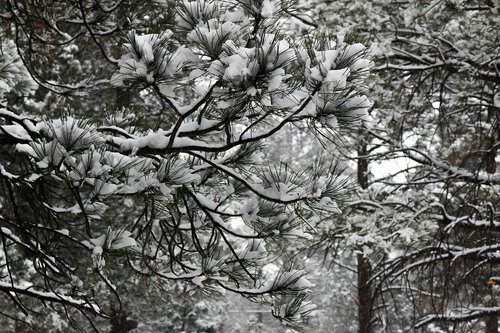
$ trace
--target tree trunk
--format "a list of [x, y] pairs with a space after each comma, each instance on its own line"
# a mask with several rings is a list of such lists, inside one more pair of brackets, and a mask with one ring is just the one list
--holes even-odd
[[495, 316], [490, 316], [492, 317], [488, 317], [485, 321], [486, 326], [485, 331], [485, 333], [498, 333], [498, 318]]
[[372, 289], [370, 281], [371, 275], [371, 267], [370, 262], [362, 254], [358, 254], [357, 261], [357, 269], [358, 279], [357, 283], [358, 287], [358, 333], [372, 333], [372, 321], [373, 299]]
[[[368, 153], [367, 148], [367, 144], [365, 140], [361, 140], [358, 147], [357, 153], [358, 157], [357, 164], [357, 180], [358, 184], [362, 189], [366, 189], [368, 186], [368, 158], [366, 157]], [[366, 136], [365, 131], [361, 130], [359, 136]]]
[[[362, 254], [358, 254], [357, 259], [357, 276], [358, 298], [358, 333], [372, 333], [372, 313], [374, 301], [374, 297], [370, 280], [372, 271], [370, 261]], [[367, 152], [367, 145], [366, 140], [362, 140], [358, 148], [357, 175], [358, 184], [362, 189], [366, 189], [368, 186], [368, 159], [366, 158]], [[366, 135], [362, 129], [360, 132], [360, 137], [365, 137]]]

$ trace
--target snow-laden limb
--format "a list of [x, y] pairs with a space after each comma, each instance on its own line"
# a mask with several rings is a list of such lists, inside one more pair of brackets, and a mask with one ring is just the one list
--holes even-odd
[[47, 302], [53, 302], [63, 304], [77, 309], [86, 310], [98, 315], [107, 317], [98, 305], [88, 301], [76, 299], [69, 295], [64, 295], [63, 293], [55, 291], [46, 291], [40, 290], [32, 285], [17, 285], [10, 282], [0, 281], [0, 290], [17, 296], [17, 294], [30, 297], [36, 299]]
[[[10, 157], [0, 164], [0, 185], [6, 187], [0, 198], [10, 204], [1, 228], [6, 261], [17, 256], [17, 246], [35, 255], [28, 263], [36, 268], [28, 279], [54, 286], [54, 290], [72, 290], [76, 301], [89, 299], [120, 314], [121, 308], [120, 280], [127, 271], [155, 281], [185, 280], [193, 292], [217, 293], [225, 289], [272, 307], [274, 315], [293, 328], [304, 329], [314, 308], [305, 298], [312, 286], [305, 278], [305, 272], [294, 265], [285, 266], [276, 276], [267, 276], [262, 266], [277, 260], [277, 249], [292, 249], [313, 238], [314, 230], [341, 212], [339, 201], [347, 180], [334, 164], [320, 160], [299, 170], [277, 160], [276, 165], [266, 163], [267, 141], [288, 125], [309, 123], [312, 131], [331, 138], [342, 128], [358, 125], [370, 106], [361, 86], [371, 64], [361, 43], [350, 45], [342, 40], [327, 42], [328, 36], [317, 36], [326, 43], [311, 44], [288, 38], [280, 29], [278, 21], [283, 13], [280, 1], [178, 1], [175, 13], [176, 24], [159, 33], [144, 34], [130, 31], [116, 70], [110, 81], [120, 91], [135, 91], [153, 101], [150, 106], [162, 117], [152, 119], [154, 129], [120, 111], [113, 121], [70, 115], [58, 118], [21, 116], [9, 109], [0, 108], [0, 141], [4, 144], [0, 153]], [[79, 6], [74, 24], [81, 24], [98, 46], [101, 40], [96, 33], [106, 33], [94, 26], [85, 9]], [[106, 47], [101, 52], [111, 61]], [[12, 282], [20, 277], [11, 273]], [[5, 267], [13, 267], [9, 260]]]
[[466, 308], [455, 308], [450, 310], [443, 314], [434, 314], [428, 315], [418, 321], [415, 325], [416, 328], [420, 328], [433, 322], [445, 321], [446, 322], [466, 322], [471, 320], [493, 316], [498, 316], [500, 313], [500, 307], [490, 307], [473, 306]]
[[[268, 170], [258, 165], [259, 158], [253, 158], [252, 146], [242, 144], [241, 148], [213, 161], [209, 157], [187, 151], [185, 157], [137, 155], [108, 151], [109, 134], [102, 133], [97, 126], [71, 117], [53, 122], [45, 120], [35, 124], [30, 143], [20, 139], [15, 149], [32, 163], [37, 171], [36, 183], [51, 179], [67, 189], [71, 195], [51, 202], [42, 202], [42, 208], [58, 219], [81, 219], [85, 228], [83, 234], [71, 225], [65, 234], [73, 235], [65, 239], [86, 248], [87, 256], [95, 275], [115, 292], [115, 283], [110, 276], [108, 260], [119, 255], [118, 250], [130, 254], [132, 268], [145, 275], [153, 275], [167, 279], [180, 279], [190, 281], [198, 288], [209, 288], [214, 284], [252, 298], [273, 294], [279, 295], [299, 292], [309, 285], [301, 280], [283, 275], [274, 285], [259, 289], [233, 287], [227, 282], [238, 281], [242, 285], [245, 275], [252, 281], [260, 278], [250, 271], [270, 258], [270, 254], [260, 250], [238, 249], [239, 239], [289, 240], [312, 237], [306, 233], [298, 218], [292, 216], [298, 212], [306, 215], [313, 205], [328, 214], [338, 213], [335, 198], [335, 174], [329, 174], [327, 169], [312, 175], [312, 184], [302, 179], [286, 166]], [[122, 201], [122, 197], [143, 197], [154, 202], [158, 213], [138, 218], [134, 225], [145, 224], [137, 229], [126, 221], [135, 232], [123, 231], [119, 235], [113, 228], [103, 234], [94, 229], [96, 221], [109, 219], [106, 215], [113, 203], [112, 198]], [[221, 237], [229, 254], [211, 259], [218, 264], [197, 266], [205, 259], [205, 247], [217, 244], [205, 243], [207, 233], [214, 233]], [[251, 194], [256, 199], [258, 210], [252, 219], [253, 212], [229, 212], [221, 207], [237, 203]], [[309, 306], [292, 306], [278, 316], [285, 321], [298, 321], [309, 313]], [[228, 224], [233, 217], [241, 217], [254, 231], [254, 235], [232, 231]], [[228, 193], [223, 197], [204, 184], [207, 176], [221, 180], [221, 184], [233, 184], [222, 191]], [[32, 186], [31, 174], [14, 179], [5, 167], [2, 176], [20, 186]], [[244, 160], [247, 167], [228, 167]], [[292, 311], [303, 311], [303, 315], [294, 315]], [[193, 243], [181, 243], [188, 237]], [[16, 229], [20, 234], [26, 236], [22, 229]], [[182, 238], [170, 237], [182, 233]], [[17, 243], [21, 238], [11, 238]], [[238, 194], [233, 187], [238, 187]], [[134, 209], [129, 209], [134, 216]]]
[[453, 165], [446, 161], [434, 157], [425, 152], [423, 149], [405, 146], [396, 142], [390, 138], [384, 137], [375, 129], [370, 130], [370, 134], [394, 147], [393, 153], [401, 152], [405, 156], [423, 166], [427, 166], [432, 169], [433, 168], [442, 173], [440, 176], [443, 180], [452, 179], [462, 180], [473, 183], [489, 185], [500, 185], [500, 177], [496, 174], [481, 171], [473, 172], [462, 167]]

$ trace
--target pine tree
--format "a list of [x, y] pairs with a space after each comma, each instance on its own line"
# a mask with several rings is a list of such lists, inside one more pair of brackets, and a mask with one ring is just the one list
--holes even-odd
[[[326, 24], [338, 30], [344, 28], [348, 40], [365, 43], [370, 49], [375, 63], [373, 74], [367, 82], [374, 105], [369, 112], [373, 119], [360, 134], [347, 141], [361, 148], [356, 156], [353, 149], [333, 153], [354, 162], [362, 180], [350, 211], [345, 209], [348, 232], [340, 228], [338, 234], [345, 235], [352, 248], [362, 252], [371, 265], [371, 292], [375, 300], [371, 319], [372, 327], [362, 332], [369, 332], [377, 329], [414, 330], [416, 326], [426, 332], [432, 329], [447, 331], [475, 332], [496, 330], [495, 323], [499, 313], [496, 303], [496, 277], [498, 269], [496, 256], [499, 209], [498, 204], [498, 81], [498, 4], [490, 1], [424, 1], [396, 2], [375, 0], [354, 3], [350, 1], [319, 2], [308, 9], [313, 19], [302, 23]], [[338, 237], [330, 237], [326, 247], [338, 244]], [[395, 310], [407, 309], [400, 318]], [[398, 302], [406, 298], [404, 307]]]
[[[105, 33], [119, 27], [120, 2], [94, 2], [92, 7], [80, 1], [72, 1], [74, 12], [54, 5], [32, 13], [33, 7], [8, 2], [16, 47], [25, 67], [15, 73], [17, 82], [29, 82], [28, 71], [44, 91], [78, 97], [81, 108], [92, 105], [96, 86], [141, 97], [145, 106], [142, 116], [140, 105], [127, 110], [128, 101], [105, 117], [74, 109], [74, 105], [61, 99], [66, 115], [26, 113], [23, 106], [36, 105], [28, 95], [22, 100], [3, 100], [0, 112], [0, 184], [2, 263], [1, 289], [16, 307], [6, 314], [35, 325], [28, 315], [34, 309], [66, 315], [68, 324], [78, 329], [84, 317], [94, 329], [94, 316], [110, 319], [116, 327], [128, 310], [123, 308], [126, 271], [160, 285], [165, 281], [184, 281], [192, 294], [213, 296], [229, 291], [268, 306], [274, 316], [293, 329], [304, 329], [315, 306], [306, 299], [311, 286], [297, 263], [285, 261], [287, 249], [310, 238], [311, 229], [338, 211], [336, 202], [343, 184], [334, 167], [317, 162], [299, 171], [284, 163], [268, 164], [269, 140], [288, 124], [307, 124], [316, 134], [336, 136], [339, 128], [353, 126], [365, 113], [370, 104], [360, 89], [369, 65], [362, 44], [349, 44], [312, 31], [307, 40], [293, 39], [282, 29], [287, 12], [278, 1], [205, 2], [200, 0], [175, 2], [170, 25], [128, 31], [121, 56], [113, 58], [114, 47]], [[104, 72], [116, 65], [113, 76], [96, 84], [87, 76], [81, 85], [61, 84], [44, 76], [33, 45], [49, 46], [38, 32], [49, 27], [48, 33], [64, 38], [64, 44], [81, 33], [91, 39], [94, 49], [106, 59]], [[272, 261], [280, 269], [271, 275], [264, 267]], [[56, 68], [55, 75], [65, 78]]]

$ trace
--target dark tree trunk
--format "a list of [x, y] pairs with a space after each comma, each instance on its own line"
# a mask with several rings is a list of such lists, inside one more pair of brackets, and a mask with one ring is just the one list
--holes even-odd
[[498, 318], [494, 316], [490, 317], [488, 317], [485, 321], [486, 326], [485, 331], [485, 333], [498, 333]]
[[[359, 145], [357, 153], [358, 157], [357, 164], [357, 180], [358, 184], [362, 189], [366, 189], [368, 186], [368, 165], [367, 150], [367, 144], [365, 140], [362, 140]], [[360, 131], [360, 136], [366, 135], [364, 131]]]
[[357, 282], [358, 286], [358, 333], [372, 333], [372, 321], [373, 299], [372, 287], [370, 282], [371, 274], [371, 266], [369, 261], [361, 254], [359, 254], [357, 260], [357, 264], [358, 278]]
[[125, 333], [129, 332], [134, 329], [138, 327], [138, 322], [134, 320], [129, 320], [128, 318], [128, 314], [127, 314], [122, 311], [110, 320], [111, 326], [111, 328], [110, 333]]
[[[370, 280], [372, 272], [371, 265], [368, 259], [361, 254], [358, 254], [357, 261], [357, 275], [358, 297], [358, 333], [372, 333], [372, 319], [374, 299], [372, 284]], [[366, 189], [368, 186], [368, 159], [366, 158], [367, 152], [367, 144], [365, 140], [362, 140], [358, 148], [357, 177], [358, 184], [362, 189]], [[366, 135], [364, 131], [360, 131], [360, 136], [362, 137]]]

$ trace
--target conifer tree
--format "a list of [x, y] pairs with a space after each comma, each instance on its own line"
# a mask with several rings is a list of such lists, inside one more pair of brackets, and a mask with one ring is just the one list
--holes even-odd
[[[496, 290], [499, 207], [498, 203], [499, 89], [499, 37], [497, 33], [499, 6], [495, 1], [450, 1], [446, 0], [398, 2], [372, 0], [360, 2], [344, 1], [327, 2], [319, 1], [308, 9], [314, 20], [305, 18], [301, 23], [309, 25], [327, 24], [335, 29], [346, 27], [346, 40], [364, 43], [370, 48], [375, 66], [368, 83], [373, 107], [369, 112], [373, 119], [364, 130], [347, 141], [359, 149], [356, 155], [353, 150], [335, 151], [335, 155], [352, 161], [362, 181], [347, 213], [345, 224], [327, 246], [338, 245], [338, 233], [344, 236], [350, 248], [362, 253], [369, 262], [368, 287], [373, 298], [370, 327], [359, 332], [372, 332], [378, 329], [409, 330], [456, 332], [489, 332], [497, 330], [498, 307]], [[362, 307], [370, 302], [358, 302]]]
[[[0, 205], [1, 267], [0, 291], [9, 296], [12, 306], [5, 314], [35, 325], [28, 315], [34, 309], [67, 316], [67, 323], [77, 329], [83, 316], [95, 330], [94, 316], [110, 319], [117, 327], [129, 309], [123, 309], [123, 286], [133, 282], [124, 279], [127, 271], [159, 285], [164, 281], [185, 281], [191, 293], [211, 296], [230, 291], [268, 306], [274, 316], [293, 329], [304, 329], [315, 306], [306, 299], [311, 286], [298, 263], [285, 261], [288, 246], [309, 239], [314, 228], [339, 211], [336, 202], [343, 184], [333, 165], [316, 162], [297, 171], [285, 163], [268, 164], [269, 139], [287, 125], [308, 123], [315, 134], [334, 137], [340, 128], [353, 126], [365, 113], [370, 104], [361, 89], [369, 65], [364, 46], [314, 32], [305, 40], [291, 38], [282, 28], [288, 12], [279, 1], [195, 1], [157, 2], [153, 8], [164, 7], [171, 25], [163, 26], [158, 21], [149, 29], [143, 20], [140, 29], [127, 32], [121, 54], [115, 57], [113, 39], [124, 25], [119, 14], [127, 9], [126, 2], [100, 1], [68, 1], [68, 7], [48, 6], [42, 10], [32, 3], [7, 1], [9, 11], [3, 15], [13, 30], [2, 33], [3, 44], [16, 45], [13, 55], [0, 54], [0, 85], [2, 101], [0, 112]], [[107, 78], [84, 77], [80, 84], [58, 83], [65, 75], [55, 67], [54, 78], [45, 76], [38, 52], [64, 46], [83, 35], [106, 61], [100, 64], [115, 74]], [[104, 116], [73, 109], [75, 105], [62, 98], [64, 116], [36, 113], [36, 100], [29, 96], [34, 90], [33, 79], [46, 92], [74, 97], [95, 111], [95, 87], [132, 93], [150, 107], [127, 108], [128, 102]], [[277, 274], [264, 269], [270, 261], [279, 266]], [[55, 36], [63, 39], [62, 45], [47, 42]], [[158, 12], [152, 11], [144, 15], [152, 19]]]

